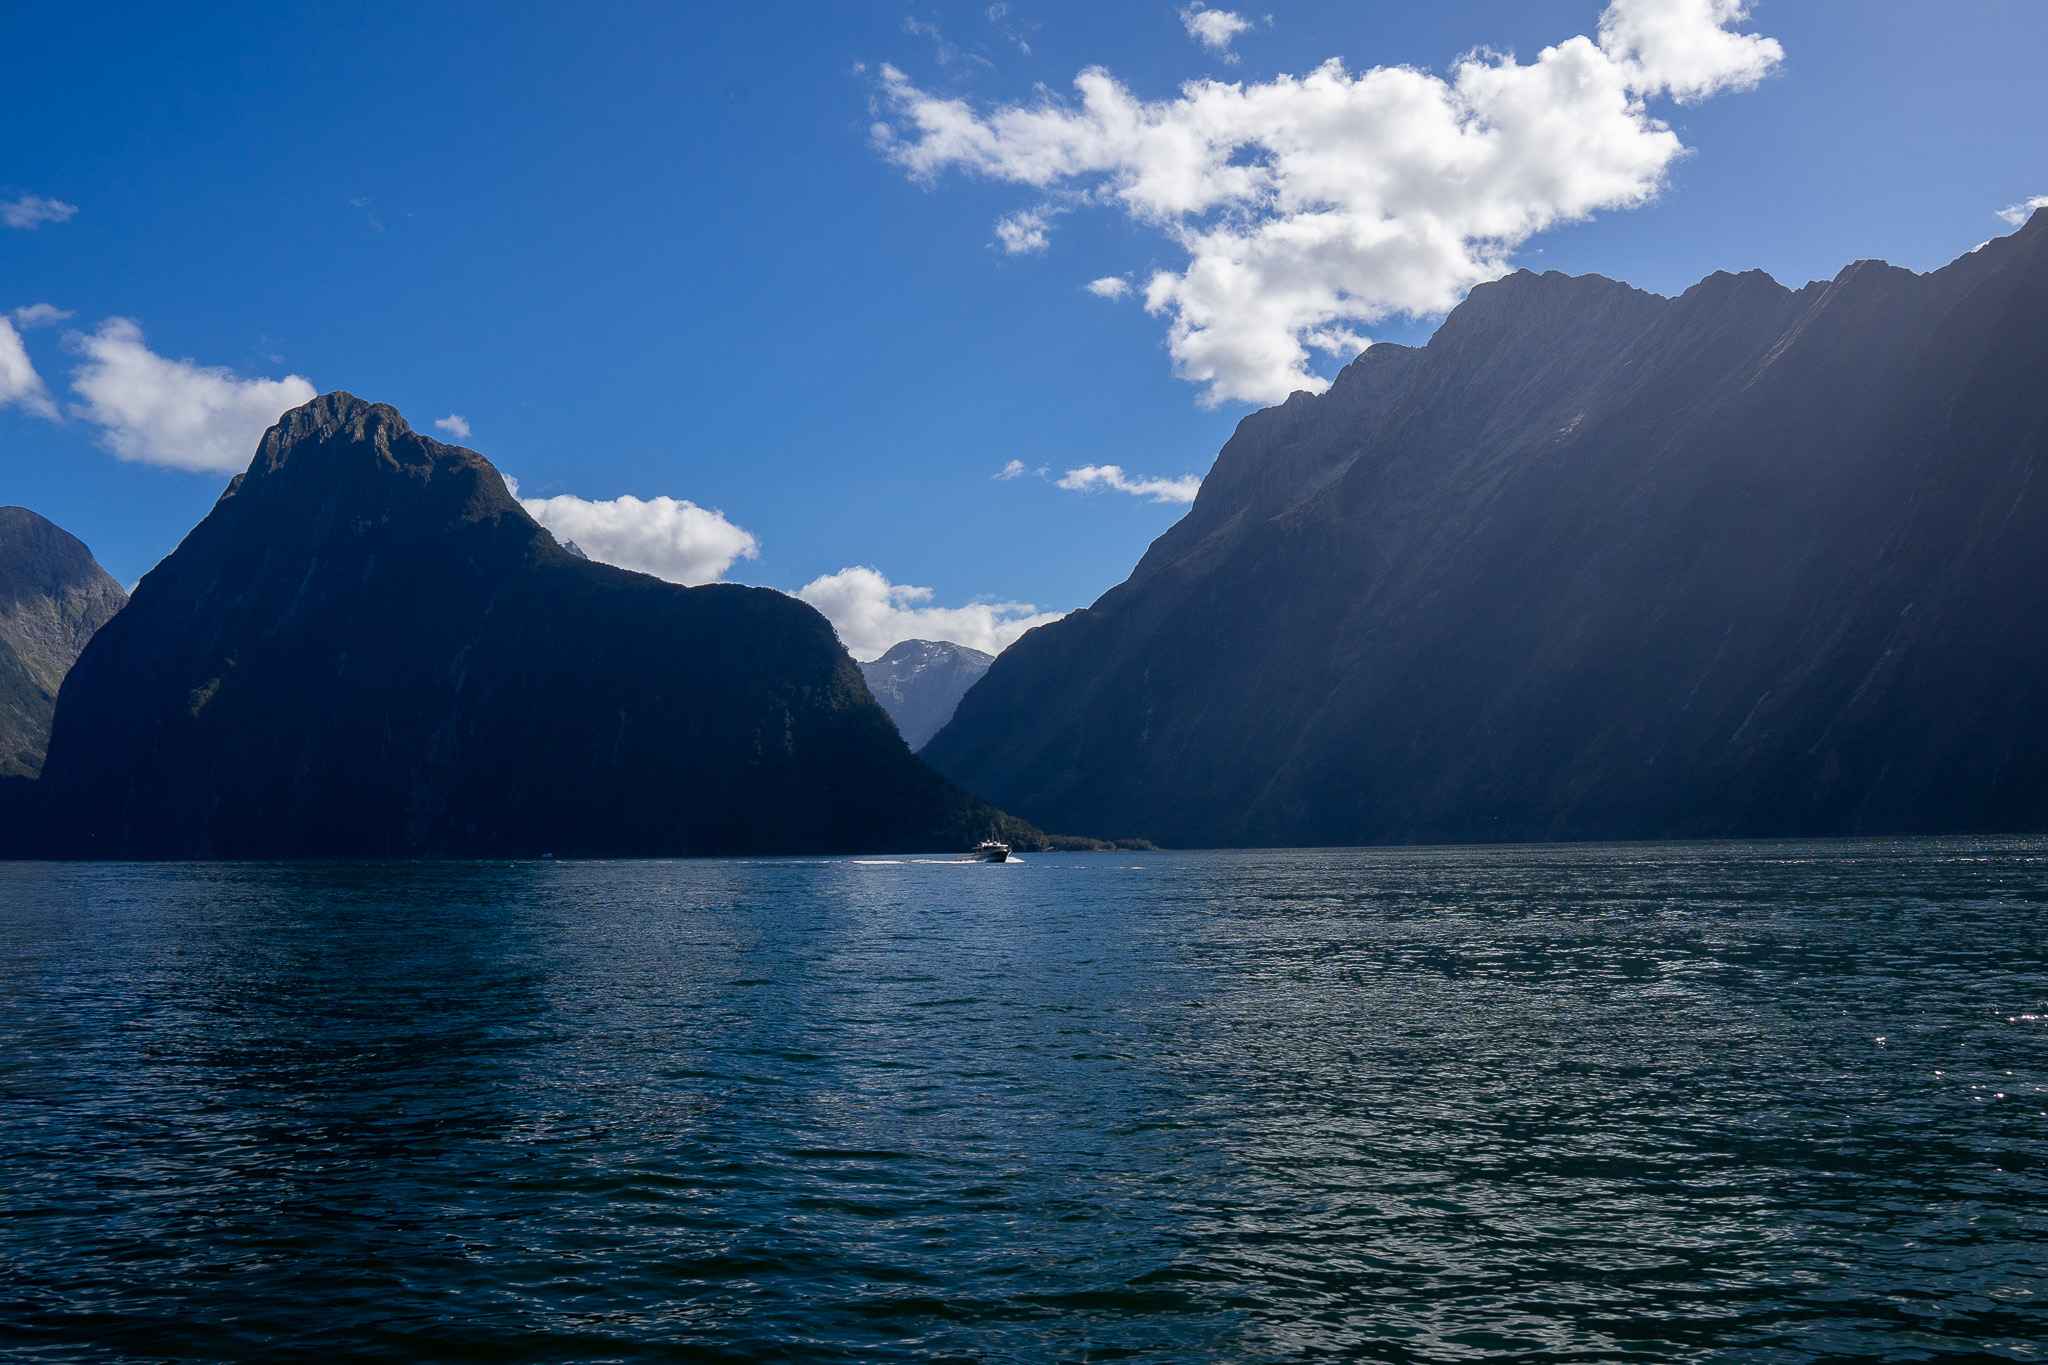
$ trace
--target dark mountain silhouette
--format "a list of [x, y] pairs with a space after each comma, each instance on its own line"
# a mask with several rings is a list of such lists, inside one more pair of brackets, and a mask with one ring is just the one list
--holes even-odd
[[1672, 300], [1600, 278], [1521, 273], [1474, 290], [1425, 347], [1373, 346], [1318, 397], [1301, 394], [1241, 422], [1185, 519], [1154, 543], [1126, 584], [1007, 650], [923, 753], [942, 772], [1037, 822], [1200, 845], [2048, 829], [2048, 383], [2048, 212], [2022, 229], [1926, 276], [1867, 260], [1795, 292], [1759, 273], [1715, 275]]
[[523, 512], [484, 457], [419, 435], [391, 408], [332, 393], [284, 415], [208, 516], [138, 587], [129, 606], [94, 638], [63, 686], [40, 793], [64, 852], [109, 856], [668, 854], [963, 848], [995, 828], [1030, 834], [937, 777], [908, 751], [821, 614], [781, 592], [725, 584], [689, 589], [575, 557]]
[[995, 656], [950, 642], [909, 640], [896, 643], [879, 659], [859, 665], [872, 694], [894, 720], [901, 735], [913, 751], [920, 749], [951, 717], [962, 697], [987, 670]]
[[92, 635], [121, 609], [127, 597], [117, 582], [98, 564], [83, 543], [35, 513], [21, 507], [0, 507], [0, 777], [35, 777], [42, 769], [58, 689]]

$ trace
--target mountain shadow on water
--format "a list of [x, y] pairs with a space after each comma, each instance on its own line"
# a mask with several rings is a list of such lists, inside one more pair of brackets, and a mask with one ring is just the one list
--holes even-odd
[[923, 754], [943, 772], [1035, 822], [1191, 844], [1324, 844], [1411, 841], [2030, 830], [2048, 829], [2048, 612], [2048, 211], [2019, 231], [1926, 276], [1869, 260], [1795, 291], [1758, 272], [1716, 275], [1670, 299], [1601, 278], [1521, 273], [1475, 289], [1423, 348], [1373, 345], [1320, 396], [1301, 394], [1242, 421], [1183, 520], [1155, 542], [1125, 584], [1006, 650]]
[[335, 392], [284, 415], [213, 509], [87, 647], [63, 685], [39, 792], [54, 853], [112, 857], [213, 857], [743, 854], [963, 848], [996, 829], [1026, 842], [1034, 833], [942, 780], [909, 752], [820, 613], [772, 589], [725, 585], [685, 588], [572, 555], [526, 514], [482, 455], [421, 436], [392, 408]]

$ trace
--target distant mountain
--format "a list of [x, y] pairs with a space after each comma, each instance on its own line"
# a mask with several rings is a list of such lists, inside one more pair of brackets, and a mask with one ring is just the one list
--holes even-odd
[[575, 557], [530, 518], [482, 456], [419, 435], [392, 409], [337, 392], [285, 414], [213, 509], [86, 649], [63, 686], [40, 793], [64, 852], [112, 856], [687, 854], [964, 848], [992, 829], [1032, 834], [946, 783], [910, 754], [821, 614], [781, 592], [729, 585], [686, 588]]
[[913, 751], [920, 749], [951, 717], [963, 696], [994, 662], [994, 656], [947, 641], [907, 640], [894, 645], [879, 659], [859, 665], [872, 694], [894, 721], [901, 735]]
[[0, 777], [34, 777], [42, 769], [57, 692], [90, 637], [123, 607], [127, 596], [81, 542], [35, 513], [21, 507], [0, 507]]
[[1521, 273], [1475, 289], [1424, 347], [1372, 346], [1320, 396], [1298, 395], [1239, 424], [1186, 518], [1156, 541], [1124, 585], [1006, 651], [923, 754], [944, 773], [1036, 822], [1192, 845], [2048, 829], [2048, 283], [2048, 212], [1928, 276], [1868, 260], [1795, 291], [1759, 273], [1714, 276], [1672, 299], [1599, 278]]

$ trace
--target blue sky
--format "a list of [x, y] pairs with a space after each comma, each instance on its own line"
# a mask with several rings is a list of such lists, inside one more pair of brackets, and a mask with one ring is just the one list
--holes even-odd
[[[517, 17], [492, 6], [137, 9], [114, 21], [81, 7], [14, 6], [0, 20], [10, 100], [0, 131], [0, 201], [34, 224], [0, 228], [0, 312], [47, 302], [71, 317], [14, 331], [50, 402], [0, 406], [0, 501], [27, 504], [83, 537], [116, 576], [133, 583], [206, 512], [228, 474], [164, 466], [180, 430], [130, 432], [131, 460], [76, 378], [100, 354], [103, 384], [189, 381], [186, 370], [122, 370], [94, 340], [133, 342], [122, 354], [226, 368], [234, 382], [295, 376], [397, 405], [420, 428], [453, 413], [530, 499], [678, 498], [718, 512], [758, 549], [725, 574], [790, 590], [857, 565], [880, 574], [816, 594], [863, 656], [898, 629], [972, 637], [988, 618], [902, 614], [993, 599], [1068, 610], [1115, 584], [1183, 506], [1105, 487], [1060, 489], [1065, 471], [1116, 464], [1129, 480], [1200, 475], [1252, 401], [1208, 394], [1278, 382], [1238, 362], [1231, 381], [1190, 381], [1168, 335], [1180, 304], [1149, 314], [1140, 296], [1150, 276], [1189, 269], [1172, 223], [1135, 212], [1114, 191], [1129, 165], [1022, 181], [1030, 148], [1002, 138], [981, 165], [920, 139], [918, 112], [957, 106], [976, 130], [1049, 97], [1069, 122], [1080, 119], [1075, 74], [1100, 66], [1132, 100], [1167, 108], [1191, 79], [1266, 87], [1340, 57], [1350, 75], [1403, 64], [1446, 78], [1461, 55], [1481, 46], [1533, 64], [1544, 47], [1599, 32], [1600, 2], [1248, 4], [1226, 50], [1204, 45], [1183, 5], [952, 4], [551, 7]], [[1761, 0], [1732, 32], [1777, 40], [1782, 54], [1685, 104], [1666, 85], [1643, 98], [1686, 150], [1658, 170], [1645, 201], [1539, 227], [1487, 260], [1613, 276], [1667, 294], [1716, 269], [1760, 267], [1795, 285], [1868, 255], [1929, 269], [2010, 228], [1995, 211], [2048, 192], [2048, 131], [2039, 107], [2048, 7], [2033, 0]], [[1343, 323], [1344, 335], [1419, 342], [1439, 319], [1430, 309]], [[1047, 209], [1043, 250], [1004, 251], [997, 220]], [[1386, 288], [1411, 299], [1458, 283], [1449, 267]], [[119, 395], [144, 429], [180, 394]], [[700, 534], [673, 505], [636, 535]], [[1125, 278], [1135, 295], [1109, 301], [1085, 286]], [[883, 582], [931, 588], [930, 598], [888, 597]], [[1311, 374], [1332, 373], [1335, 354], [1310, 353]], [[1279, 163], [1268, 147], [1232, 164]]]

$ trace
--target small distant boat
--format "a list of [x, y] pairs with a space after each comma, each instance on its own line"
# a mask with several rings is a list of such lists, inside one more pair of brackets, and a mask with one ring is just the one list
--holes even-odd
[[974, 855], [977, 860], [998, 863], [1007, 861], [1010, 853], [1010, 845], [992, 838], [981, 842], [974, 851]]

